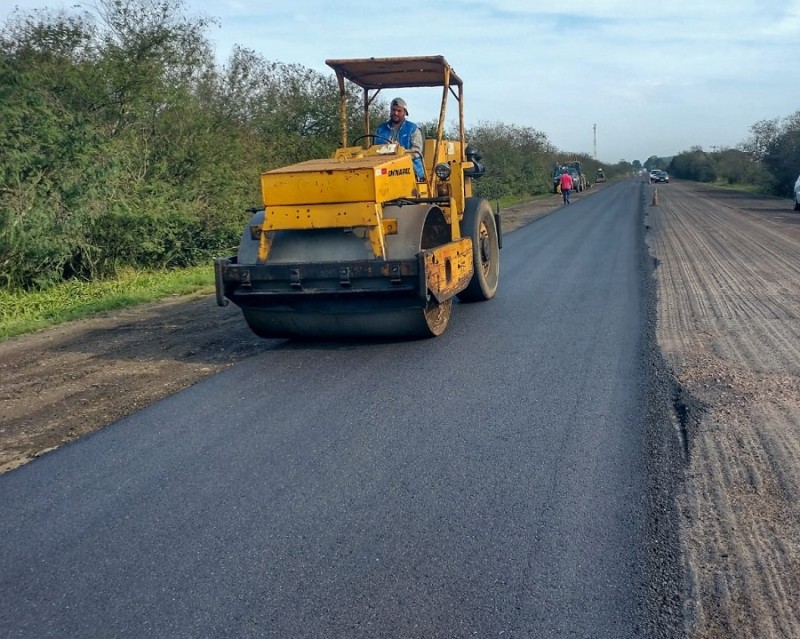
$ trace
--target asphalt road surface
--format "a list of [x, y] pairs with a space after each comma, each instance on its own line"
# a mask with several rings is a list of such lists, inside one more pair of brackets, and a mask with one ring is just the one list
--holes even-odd
[[394, 343], [310, 343], [276, 340], [272, 349], [0, 478], [0, 635], [11, 637], [588, 637], [643, 637], [649, 625], [647, 450], [646, 437], [648, 302], [643, 280], [643, 185], [631, 179], [589, 195], [505, 237], [499, 295], [487, 304], [457, 305], [446, 333], [437, 339]]

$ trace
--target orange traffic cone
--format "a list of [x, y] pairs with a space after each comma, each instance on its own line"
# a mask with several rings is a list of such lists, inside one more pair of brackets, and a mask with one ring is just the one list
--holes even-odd
[[656, 187], [653, 192], [653, 196], [651, 206], [657, 206], [659, 205], [658, 198], [658, 190]]

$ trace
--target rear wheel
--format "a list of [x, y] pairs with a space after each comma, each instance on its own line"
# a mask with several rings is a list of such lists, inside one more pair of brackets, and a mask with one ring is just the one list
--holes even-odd
[[468, 302], [483, 301], [493, 298], [496, 292], [499, 280], [499, 240], [498, 231], [490, 204], [486, 200], [469, 197], [462, 222], [462, 234], [468, 235], [472, 239], [473, 245], [473, 275], [468, 286], [457, 295], [461, 301]]

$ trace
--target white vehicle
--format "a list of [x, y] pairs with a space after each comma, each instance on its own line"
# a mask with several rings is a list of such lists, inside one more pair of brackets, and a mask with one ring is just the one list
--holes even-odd
[[794, 211], [800, 211], [800, 175], [794, 185]]
[[650, 181], [652, 183], [669, 183], [669, 176], [665, 171], [656, 169], [651, 171], [649, 175]]

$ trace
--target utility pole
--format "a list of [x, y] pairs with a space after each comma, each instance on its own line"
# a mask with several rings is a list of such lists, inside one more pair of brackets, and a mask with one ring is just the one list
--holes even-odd
[[593, 126], [593, 156], [596, 161], [597, 158], [597, 138], [596, 133], [597, 129], [597, 125], [596, 122]]

